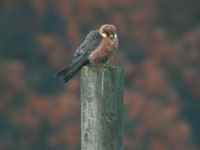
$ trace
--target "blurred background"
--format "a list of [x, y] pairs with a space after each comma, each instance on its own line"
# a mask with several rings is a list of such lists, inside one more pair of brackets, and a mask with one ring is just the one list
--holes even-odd
[[80, 150], [80, 121], [79, 74], [67, 84], [52, 77], [58, 70], [70, 62], [76, 49], [84, 39], [89, 30], [99, 28], [102, 24], [111, 23], [117, 26], [120, 45], [116, 57], [112, 64], [123, 66], [125, 70], [125, 92], [124, 96], [125, 110], [125, 150], [200, 150], [200, 43], [200, 0], [117, 0], [113, 1], [103, 0], [0, 0], [0, 6], [0, 150]]

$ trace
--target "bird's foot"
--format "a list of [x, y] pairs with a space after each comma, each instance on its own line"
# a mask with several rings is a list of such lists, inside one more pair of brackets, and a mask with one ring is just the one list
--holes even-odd
[[100, 67], [104, 67], [106, 65], [102, 64], [97, 64], [94, 66]]

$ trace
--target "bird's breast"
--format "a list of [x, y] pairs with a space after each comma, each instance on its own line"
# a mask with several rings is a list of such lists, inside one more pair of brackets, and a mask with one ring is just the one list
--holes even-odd
[[100, 44], [89, 56], [90, 63], [95, 65], [108, 63], [110, 59], [114, 54], [118, 47], [118, 40], [116, 39], [112, 40], [108, 39], [103, 39]]

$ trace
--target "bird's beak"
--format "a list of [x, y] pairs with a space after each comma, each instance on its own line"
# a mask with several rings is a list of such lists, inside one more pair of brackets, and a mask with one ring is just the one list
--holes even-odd
[[111, 33], [109, 37], [112, 38], [115, 36], [112, 34]]

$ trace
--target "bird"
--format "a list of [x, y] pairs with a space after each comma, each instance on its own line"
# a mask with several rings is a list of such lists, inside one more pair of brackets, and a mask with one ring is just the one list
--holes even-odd
[[118, 43], [117, 30], [115, 26], [111, 24], [105, 24], [100, 27], [100, 28], [95, 30], [91, 30], [86, 37], [84, 41], [75, 52], [74, 54], [74, 58], [72, 59], [71, 63], [63, 68], [55, 74], [56, 77], [60, 77], [62, 79], [67, 83], [76, 73], [78, 73], [82, 66], [88, 65], [101, 66], [108, 65], [111, 60], [112, 60], [114, 55], [116, 52], [118, 47]]

